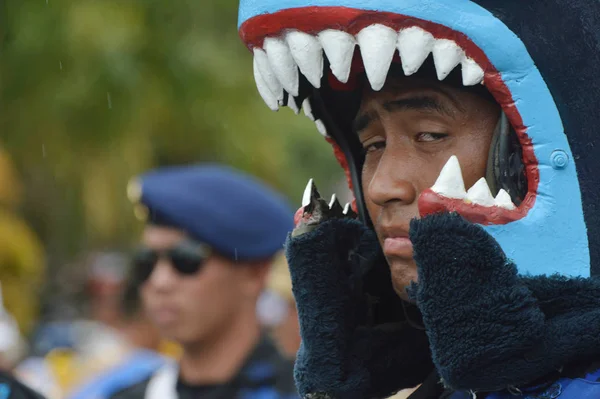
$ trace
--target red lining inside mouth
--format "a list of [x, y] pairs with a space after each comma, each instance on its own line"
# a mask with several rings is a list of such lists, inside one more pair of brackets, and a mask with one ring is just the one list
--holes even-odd
[[[318, 7], [314, 6], [282, 10], [271, 14], [262, 14], [249, 19], [242, 24], [239, 31], [240, 36], [249, 49], [262, 44], [265, 37], [278, 37], [286, 30], [293, 29], [314, 34], [326, 29], [335, 29], [344, 31], [354, 35], [367, 26], [377, 23], [398, 30], [412, 26], [418, 26], [432, 34], [436, 38], [443, 38], [453, 40], [464, 50], [466, 55], [474, 59], [485, 72], [484, 82], [486, 87], [504, 111], [517, 134], [522, 148], [528, 186], [528, 193], [517, 209], [511, 210], [495, 207], [484, 207], [459, 200], [442, 197], [430, 190], [423, 191], [419, 199], [419, 209], [422, 216], [428, 214], [446, 210], [457, 212], [474, 222], [484, 224], [503, 224], [523, 218], [534, 207], [539, 181], [539, 169], [532, 143], [526, 132], [527, 130], [515, 105], [510, 91], [503, 81], [500, 73], [496, 70], [482, 50], [465, 35], [442, 25], [408, 16], [388, 12], [372, 11], [342, 7]], [[332, 143], [337, 158], [349, 178], [347, 161], [335, 143]]]
[[[495, 225], [506, 224], [519, 219], [526, 215], [528, 210], [521, 206], [513, 210], [511, 210], [495, 206], [491, 207], [485, 207], [457, 199], [446, 198], [441, 196], [430, 189], [427, 189], [421, 193], [418, 199], [418, 205], [421, 217], [432, 214], [443, 212], [456, 212], [471, 222], [486, 225]], [[485, 213], [481, 211], [485, 208]]]

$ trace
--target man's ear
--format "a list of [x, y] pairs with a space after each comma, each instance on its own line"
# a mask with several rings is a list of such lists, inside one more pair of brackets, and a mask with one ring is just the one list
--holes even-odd
[[245, 290], [248, 296], [258, 298], [259, 294], [263, 291], [266, 285], [267, 277], [271, 269], [272, 259], [266, 259], [268, 260], [255, 261], [244, 267], [244, 282]]

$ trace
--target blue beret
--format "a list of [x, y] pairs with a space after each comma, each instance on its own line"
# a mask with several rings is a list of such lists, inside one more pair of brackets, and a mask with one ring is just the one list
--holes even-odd
[[207, 244], [223, 255], [236, 260], [255, 260], [269, 258], [282, 249], [287, 234], [293, 227], [293, 213], [283, 197], [256, 179], [226, 166], [207, 164], [192, 166], [162, 168], [146, 173], [139, 178], [139, 200], [148, 210], [149, 222], [166, 225], [184, 230], [194, 239]]

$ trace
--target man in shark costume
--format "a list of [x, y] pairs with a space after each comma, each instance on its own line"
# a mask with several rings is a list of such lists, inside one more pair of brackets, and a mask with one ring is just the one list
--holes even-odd
[[302, 344], [294, 370], [300, 394], [312, 398], [380, 398], [420, 384], [410, 398], [600, 398], [600, 285], [594, 278], [600, 271], [600, 160], [598, 153], [600, 116], [597, 111], [600, 3], [590, 0], [240, 0], [239, 34], [254, 56], [254, 74], [261, 97], [273, 111], [286, 104], [298, 114], [300, 106], [334, 148], [356, 198], [349, 210], [333, 200], [327, 205], [310, 182], [296, 220], [298, 225], [287, 241], [287, 252], [301, 324]]

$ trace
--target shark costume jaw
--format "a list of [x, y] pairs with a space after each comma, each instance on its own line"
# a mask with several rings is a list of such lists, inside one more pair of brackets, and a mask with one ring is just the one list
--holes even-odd
[[[432, 55], [437, 77], [441, 82], [456, 68], [461, 68], [463, 86], [483, 85], [485, 77], [489, 86], [501, 93], [506, 91], [498, 74], [480, 50], [465, 37], [459, 37], [456, 32], [422, 21], [398, 18], [389, 24], [390, 16], [384, 13], [349, 15], [356, 19], [340, 24], [352, 27], [346, 30], [317, 28], [317, 21], [311, 21], [314, 26], [310, 33], [289, 27], [279, 32], [252, 41], [257, 43], [252, 49], [254, 56], [254, 76], [259, 93], [269, 108], [277, 111], [280, 105], [286, 105], [299, 114], [299, 102], [305, 115], [315, 123], [317, 129], [323, 136], [328, 137], [327, 129], [323, 121], [314, 117], [310, 102], [310, 95], [302, 99], [299, 94], [300, 76], [316, 89], [320, 89], [323, 83], [348, 90], [350, 77], [364, 70], [371, 87], [375, 92], [382, 89], [394, 58], [399, 62], [405, 75], [410, 76], [417, 73], [428, 57]], [[464, 187], [460, 166], [456, 157], [451, 158], [441, 172], [438, 181], [419, 201], [424, 214], [443, 209], [457, 211], [471, 220], [488, 224], [503, 224], [522, 218], [536, 201], [537, 161], [530, 150], [528, 160], [528, 180], [533, 182], [527, 197], [517, 210], [506, 190], [500, 190], [494, 198], [484, 177], [466, 192]], [[520, 142], [523, 147], [530, 145], [525, 129], [521, 128]], [[282, 18], [281, 14], [273, 17], [264, 16], [263, 26], [273, 25], [269, 18]], [[290, 15], [289, 19], [306, 29], [305, 23]], [[516, 110], [512, 107], [513, 118], [521, 123], [521, 119]], [[340, 10], [330, 10], [339, 16]]]
[[[579, 186], [572, 156], [557, 109], [545, 83], [519, 38], [488, 11], [467, 0], [458, 2], [438, 1], [419, 2], [415, 1], [393, 2], [381, 0], [378, 9], [344, 7], [328, 0], [312, 1], [310, 7], [293, 0], [276, 7], [269, 1], [259, 2], [242, 0], [240, 11], [240, 35], [254, 55], [254, 74], [260, 95], [272, 111], [286, 105], [298, 113], [301, 107], [306, 116], [315, 122], [318, 131], [336, 145], [341, 144], [336, 129], [320, 109], [315, 94], [326, 87], [336, 90], [351, 90], [355, 74], [363, 69], [372, 89], [376, 91], [383, 88], [391, 63], [399, 63], [406, 76], [414, 75], [429, 57], [433, 60], [437, 77], [442, 82], [455, 68], [460, 68], [463, 86], [484, 85], [501, 107], [519, 140], [527, 183], [527, 193], [518, 205], [504, 189], [492, 194], [485, 178], [466, 190], [456, 157], [451, 158], [442, 170], [436, 183], [418, 198], [422, 215], [443, 210], [456, 211], [472, 221], [484, 225], [523, 272], [537, 274], [558, 272], [564, 274], [559, 262], [549, 262], [547, 248], [573, 246], [567, 257], [574, 266], [567, 274], [589, 276], [589, 254], [579, 196]], [[362, 202], [359, 173], [349, 171], [358, 203], [356, 210], [368, 222]], [[348, 164], [359, 163], [347, 146], [341, 145], [342, 161]], [[564, 229], [564, 224], [559, 226], [558, 219], [569, 220], [570, 228], [558, 237], [554, 232]], [[542, 258], [530, 248], [540, 245], [545, 247]], [[562, 213], [555, 223], [547, 219], [548, 214]], [[527, 243], [514, 238], [538, 236]]]

